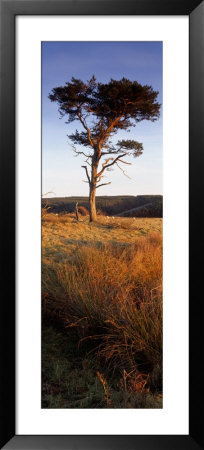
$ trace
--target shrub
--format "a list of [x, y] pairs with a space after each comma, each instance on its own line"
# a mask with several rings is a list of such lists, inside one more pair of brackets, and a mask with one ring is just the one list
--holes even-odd
[[45, 222], [54, 223], [52, 224], [59, 222], [59, 218], [58, 214], [50, 213], [45, 212], [47, 211], [42, 211], [42, 218], [43, 222]]
[[82, 214], [80, 215], [85, 216], [89, 214], [89, 212], [87, 208], [83, 206], [78, 206], [78, 210], [79, 214]]

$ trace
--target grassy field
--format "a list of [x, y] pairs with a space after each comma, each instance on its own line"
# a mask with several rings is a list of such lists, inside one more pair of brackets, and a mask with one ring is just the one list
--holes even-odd
[[57, 215], [44, 212], [42, 220], [42, 407], [47, 408], [162, 408], [162, 218], [116, 218], [100, 216], [97, 223], [89, 223], [88, 217], [82, 215], [77, 223], [73, 214]]

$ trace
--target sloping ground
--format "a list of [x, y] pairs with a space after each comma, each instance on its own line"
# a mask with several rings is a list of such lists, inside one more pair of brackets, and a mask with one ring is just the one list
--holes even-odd
[[[107, 215], [117, 215], [131, 209], [136, 208], [142, 206], [146, 207], [146, 206], [151, 203], [150, 212], [146, 209], [144, 209], [145, 217], [150, 217], [148, 216], [157, 217], [162, 217], [162, 207], [163, 197], [160, 195], [142, 195], [138, 196], [96, 196], [96, 206], [98, 210]], [[78, 202], [78, 206], [83, 206], [87, 208], [89, 207], [88, 202], [88, 197], [67, 197], [63, 198], [42, 198], [42, 206], [47, 207], [49, 213], [69, 213], [74, 212], [76, 202]], [[151, 212], [156, 213], [154, 216]]]
[[57, 216], [53, 214], [48, 214], [43, 218], [42, 237], [42, 261], [48, 263], [53, 259], [56, 261], [61, 260], [66, 257], [67, 252], [72, 252], [79, 245], [87, 245], [92, 244], [99, 245], [102, 243], [109, 243], [117, 245], [128, 245], [134, 242], [137, 237], [144, 236], [149, 233], [161, 233], [163, 222], [161, 218], [137, 218], [133, 219], [129, 218], [118, 218], [114, 219], [110, 217], [99, 217], [98, 222], [96, 223], [89, 223], [89, 217], [82, 217], [79, 223], [76, 221], [74, 216], [68, 214], [63, 216]]
[[155, 204], [151, 202], [149, 203], [147, 203], [143, 205], [130, 209], [118, 214], [116, 214], [116, 217], [123, 217], [128, 216], [131, 212], [131, 214], [136, 212], [139, 211], [143, 210], [145, 208], [150, 207], [148, 206]]

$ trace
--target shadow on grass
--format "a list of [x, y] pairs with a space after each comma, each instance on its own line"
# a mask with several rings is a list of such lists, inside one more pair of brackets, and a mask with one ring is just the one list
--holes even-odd
[[[122, 385], [120, 376], [109, 376], [106, 368], [100, 365], [95, 355], [89, 352], [83, 347], [79, 347], [76, 342], [75, 336], [58, 329], [47, 323], [43, 325], [42, 334], [42, 408], [125, 408], [162, 408], [162, 397], [143, 392], [132, 393], [125, 391]], [[107, 402], [107, 390], [109, 397], [109, 402]], [[104, 383], [106, 383], [106, 387], [104, 390]]]

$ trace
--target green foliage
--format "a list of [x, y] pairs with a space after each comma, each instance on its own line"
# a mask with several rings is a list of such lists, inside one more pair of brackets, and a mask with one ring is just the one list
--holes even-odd
[[100, 139], [105, 139], [104, 144], [107, 144], [107, 139], [111, 136], [107, 131], [111, 125], [111, 135], [121, 129], [126, 129], [143, 120], [149, 120], [154, 121], [159, 117], [160, 105], [156, 100], [159, 92], [153, 90], [151, 86], [143, 86], [136, 81], [131, 81], [125, 78], [118, 80], [111, 79], [108, 83], [97, 83], [94, 76], [86, 83], [79, 79], [73, 78], [63, 86], [53, 88], [49, 97], [51, 101], [58, 103], [61, 116], [68, 115], [68, 124], [76, 120], [80, 121], [84, 127], [86, 131], [81, 132], [77, 131], [68, 137], [75, 143], [82, 144], [83, 146], [92, 147], [87, 131], [87, 118], [91, 117], [95, 119], [95, 123], [91, 131], [93, 143], [97, 143]]
[[130, 152], [134, 157], [136, 157], [140, 156], [143, 152], [143, 145], [140, 143], [133, 140], [120, 140], [122, 141], [118, 141], [117, 146], [121, 151], [125, 151], [124, 150], [128, 153], [127, 154]]

